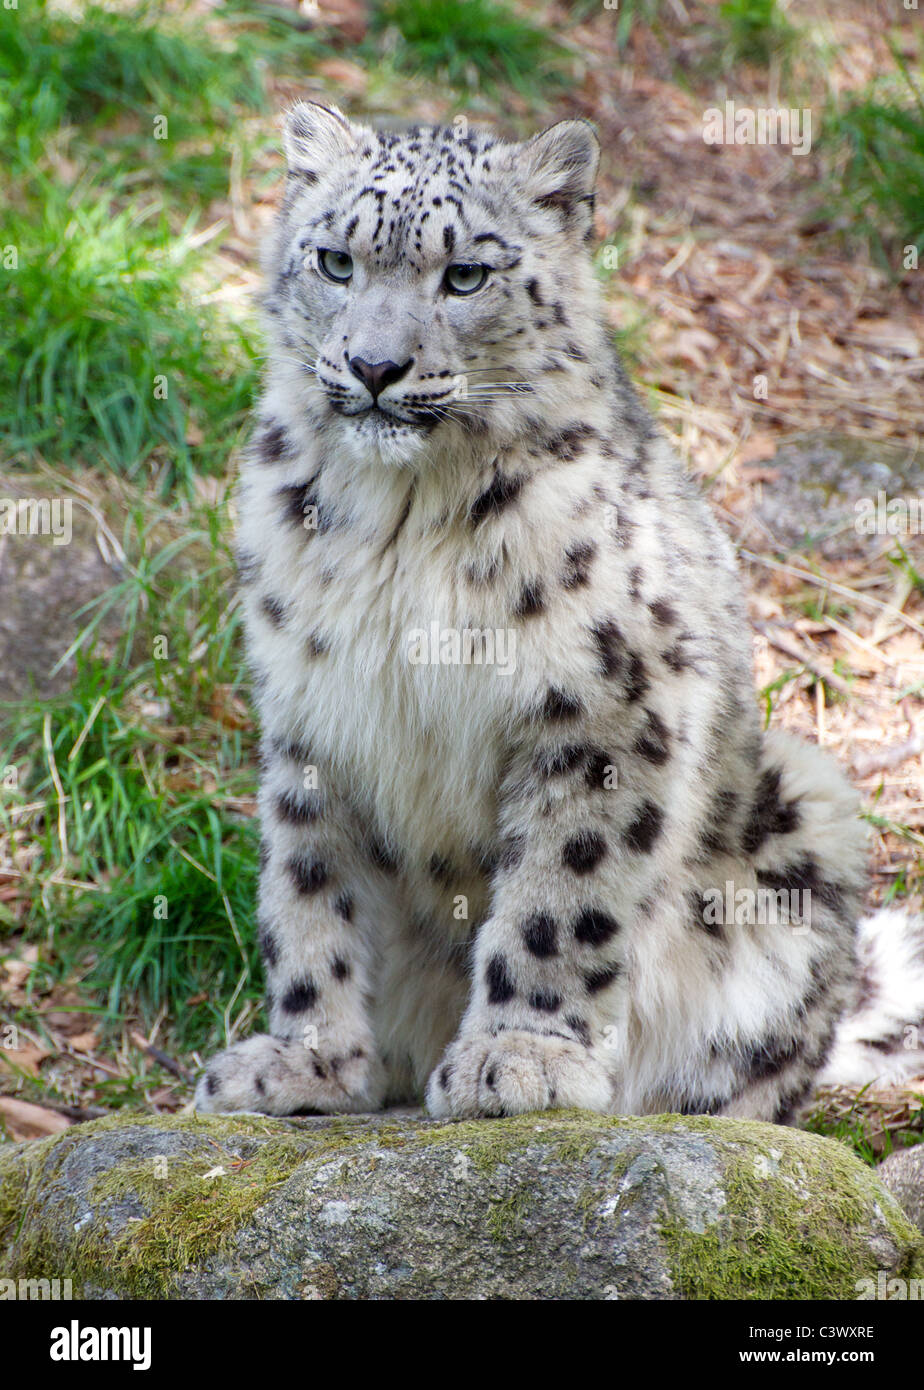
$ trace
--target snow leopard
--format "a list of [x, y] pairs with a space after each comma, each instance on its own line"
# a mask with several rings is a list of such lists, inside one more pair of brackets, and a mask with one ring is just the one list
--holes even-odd
[[375, 128], [315, 103], [298, 102], [285, 117], [286, 186], [264, 256], [267, 375], [237, 493], [240, 593], [261, 738], [261, 859], [256, 922], [265, 970], [268, 1032], [235, 1042], [208, 1063], [195, 1093], [199, 1110], [274, 1114], [360, 1112], [422, 1100], [433, 1117], [497, 1116], [564, 1106], [627, 1114], [674, 1112], [788, 1122], [834, 1056], [841, 1070], [924, 1072], [924, 1047], [895, 1042], [924, 1018], [924, 926], [893, 915], [858, 934], [867, 858], [856, 796], [831, 756], [763, 724], [753, 688], [749, 631], [733, 547], [628, 380], [606, 321], [592, 255], [598, 142], [592, 125], [572, 118], [519, 143], [470, 126]]

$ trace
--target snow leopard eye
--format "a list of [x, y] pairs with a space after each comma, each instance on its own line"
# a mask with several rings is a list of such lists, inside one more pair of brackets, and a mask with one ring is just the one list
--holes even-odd
[[470, 294], [481, 288], [488, 278], [488, 267], [480, 264], [457, 263], [449, 266], [445, 272], [444, 281], [445, 288], [452, 293], [461, 295]]
[[353, 272], [353, 263], [352, 258], [348, 253], [321, 248], [318, 252], [318, 264], [323, 273], [331, 280], [341, 283], [348, 281], [351, 277]]

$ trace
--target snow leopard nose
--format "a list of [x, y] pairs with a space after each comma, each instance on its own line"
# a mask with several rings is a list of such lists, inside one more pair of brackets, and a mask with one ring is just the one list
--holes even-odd
[[410, 368], [413, 362], [412, 357], [401, 366], [389, 360], [371, 364], [361, 357], [351, 357], [348, 362], [350, 369], [365, 385], [374, 399], [389, 385], [402, 379]]

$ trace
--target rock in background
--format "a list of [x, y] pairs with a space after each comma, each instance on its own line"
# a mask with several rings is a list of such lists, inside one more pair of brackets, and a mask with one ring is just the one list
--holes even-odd
[[890, 1154], [877, 1168], [877, 1175], [893, 1195], [913, 1223], [924, 1233], [924, 1143]]

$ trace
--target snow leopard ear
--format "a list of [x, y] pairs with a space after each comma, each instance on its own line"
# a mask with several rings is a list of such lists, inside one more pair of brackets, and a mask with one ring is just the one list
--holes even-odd
[[517, 164], [533, 201], [544, 207], [557, 208], [569, 215], [582, 207], [592, 212], [594, 187], [600, 152], [600, 147], [592, 125], [586, 120], [567, 120], [558, 123], [518, 147]]
[[318, 174], [336, 160], [352, 154], [357, 146], [356, 132], [344, 114], [335, 107], [328, 108], [312, 102], [297, 101], [286, 113], [283, 131], [283, 142], [289, 173], [312, 182]]

